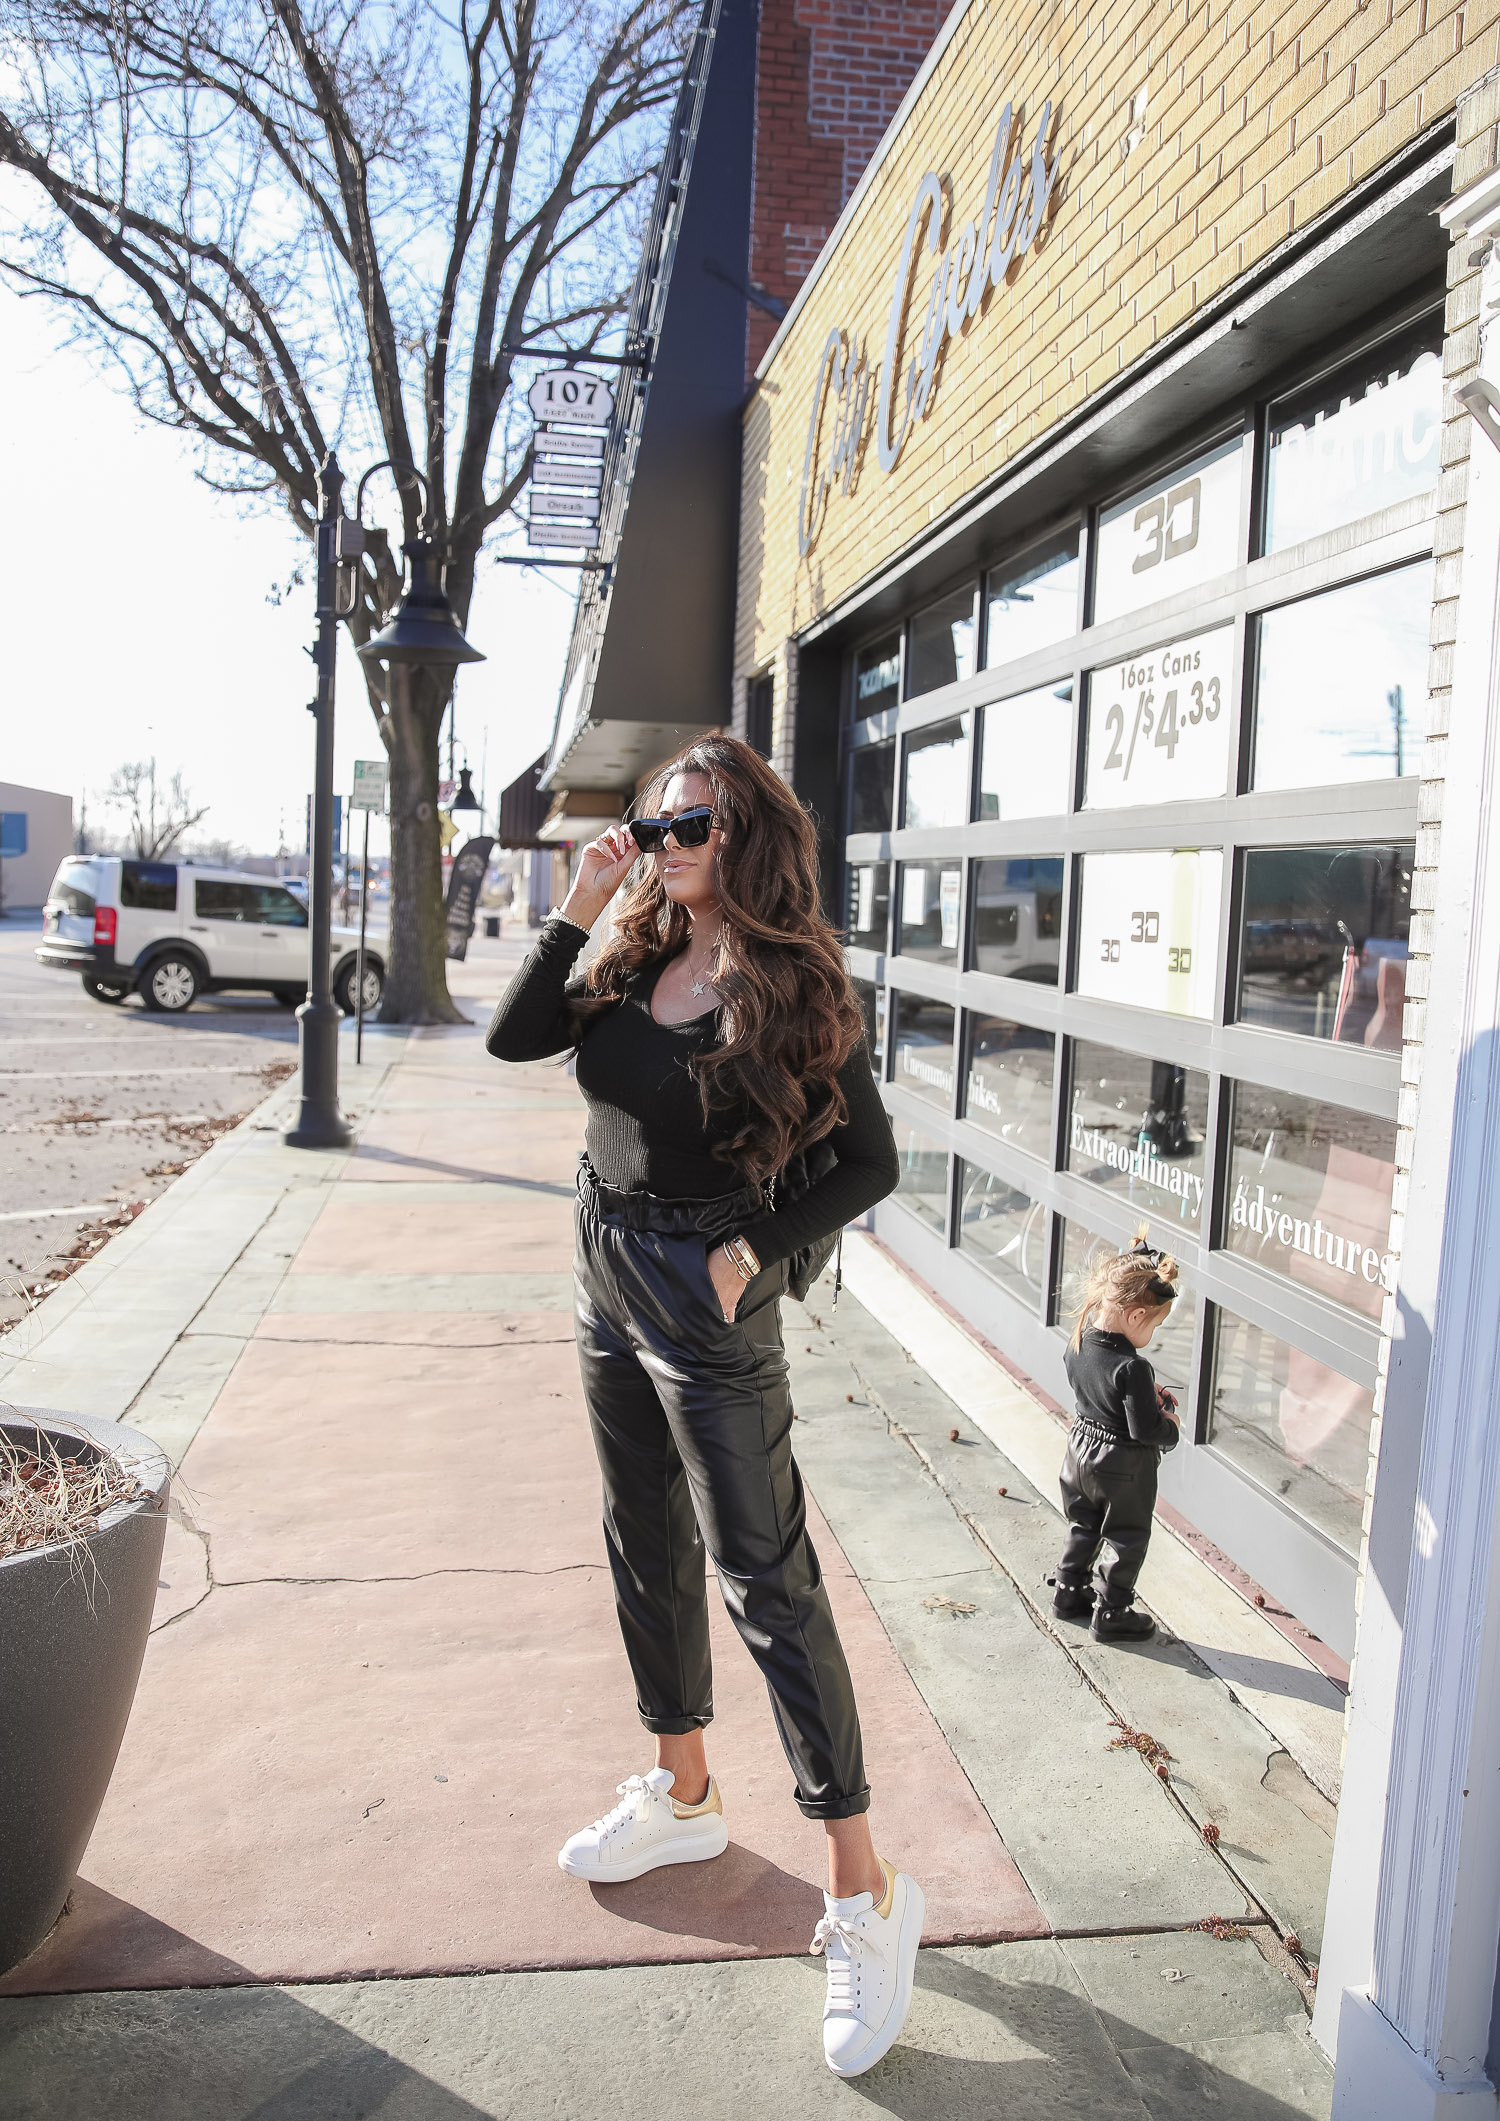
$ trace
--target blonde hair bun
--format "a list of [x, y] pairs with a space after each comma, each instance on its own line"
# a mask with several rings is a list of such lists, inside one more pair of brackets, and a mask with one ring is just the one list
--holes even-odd
[[1165, 1309], [1176, 1299], [1180, 1268], [1175, 1256], [1150, 1245], [1148, 1224], [1139, 1224], [1132, 1248], [1097, 1261], [1088, 1271], [1081, 1302], [1075, 1313], [1071, 1344], [1077, 1349], [1090, 1320], [1104, 1304], [1111, 1303], [1124, 1310], [1139, 1308]]

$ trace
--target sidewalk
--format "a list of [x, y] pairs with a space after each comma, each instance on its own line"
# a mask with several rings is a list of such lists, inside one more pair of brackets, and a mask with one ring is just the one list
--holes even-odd
[[[646, 1759], [615, 1625], [570, 1332], [570, 1204], [582, 1109], [564, 1070], [490, 1063], [477, 1030], [367, 1037], [365, 1069], [343, 1068], [356, 1148], [321, 1158], [283, 1148], [284, 1088], [0, 1345], [0, 1389], [14, 1402], [123, 1417], [157, 1437], [181, 1466], [156, 1624], [131, 1726], [70, 1913], [0, 1995], [0, 2116], [37, 2121], [108, 2112], [114, 2121], [323, 2121], [334, 2115], [640, 2121], [671, 2105], [700, 2121], [870, 2108], [907, 2117], [1326, 2115], [1330, 2078], [1310, 2040], [1289, 1931], [1315, 1960], [1336, 1792], [1341, 1694], [1311, 1659], [1166, 1531], [1154, 1541], [1148, 1597], [1171, 1634], [1145, 1652], [1103, 1648], [1049, 1620], [1042, 1578], [1056, 1557], [1058, 1424], [869, 1240], [850, 1239], [838, 1316], [822, 1287], [786, 1319], [815, 1535], [862, 1700], [880, 1849], [921, 1877], [930, 1907], [916, 2000], [901, 2047], [871, 2076], [841, 2086], [820, 2063], [821, 1964], [804, 1955], [818, 1911], [822, 1833], [796, 1813], [758, 1676], [717, 1610], [714, 1751], [733, 1839], [720, 1863], [591, 1893], [556, 1872], [555, 1846]], [[484, 946], [454, 981], [478, 1022], [520, 956], [521, 942]], [[1124, 1726], [1168, 1748], [1169, 1781], [1120, 1740]]]

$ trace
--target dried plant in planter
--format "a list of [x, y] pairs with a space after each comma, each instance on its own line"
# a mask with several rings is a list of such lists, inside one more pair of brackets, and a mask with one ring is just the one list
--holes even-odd
[[110, 1456], [64, 1457], [47, 1437], [41, 1437], [39, 1450], [24, 1447], [0, 1432], [0, 1560], [43, 1546], [76, 1544], [87, 1538], [107, 1509], [140, 1499], [143, 1492], [135, 1477]]

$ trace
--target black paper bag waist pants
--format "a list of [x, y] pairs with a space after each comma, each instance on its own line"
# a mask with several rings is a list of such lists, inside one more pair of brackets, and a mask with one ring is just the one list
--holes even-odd
[[1060, 1477], [1063, 1510], [1070, 1527], [1054, 1578], [1059, 1588], [1084, 1589], [1103, 1546], [1113, 1551], [1098, 1563], [1098, 1591], [1104, 1605], [1118, 1609], [1131, 1606], [1149, 1543], [1158, 1484], [1159, 1453], [1155, 1448], [1117, 1441], [1082, 1423], [1075, 1423], [1068, 1440]]
[[765, 1676], [800, 1808], [810, 1818], [857, 1816], [869, 1807], [859, 1724], [850, 1676], [806, 1523], [804, 1489], [790, 1446], [792, 1410], [779, 1313], [787, 1268], [772, 1266], [748, 1284], [734, 1323], [726, 1321], [709, 1277], [707, 1248], [761, 1208], [758, 1192], [705, 1201], [675, 1201], [603, 1187], [584, 1160], [576, 1215], [575, 1322], [584, 1393], [603, 1479], [604, 1526], [620, 1624], [635, 1681], [641, 1720], [652, 1733], [683, 1733], [710, 1723], [713, 1711], [704, 1546], [734, 1625]]

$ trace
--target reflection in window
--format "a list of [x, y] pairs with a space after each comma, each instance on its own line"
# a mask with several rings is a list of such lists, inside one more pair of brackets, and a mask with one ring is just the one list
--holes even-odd
[[1093, 620], [1097, 623], [1166, 599], [1229, 571], [1241, 558], [1240, 513], [1243, 449], [1238, 438], [1161, 478], [1101, 513], [1096, 548]]
[[913, 617], [909, 623], [907, 695], [910, 699], [971, 676], [974, 669], [974, 590], [968, 584]]
[[966, 1256], [1036, 1315], [1040, 1310], [1046, 1269], [1047, 1210], [993, 1173], [961, 1160], [958, 1166], [960, 1209], [959, 1245]]
[[1373, 1413], [1373, 1395], [1309, 1355], [1229, 1312], [1220, 1310], [1208, 1440], [1230, 1462], [1353, 1555], [1358, 1552]]
[[968, 815], [968, 715], [919, 730], [906, 738], [902, 822], [906, 829], [947, 828], [965, 823]]
[[309, 921], [308, 909], [288, 891], [277, 885], [263, 885], [256, 887], [259, 903], [259, 919], [268, 925], [307, 928]]
[[909, 863], [901, 865], [897, 945], [899, 953], [937, 963], [956, 964], [958, 954], [962, 868], [956, 859], [948, 862]]
[[1055, 986], [1059, 975], [1062, 918], [1063, 862], [1061, 858], [1031, 857], [977, 861], [971, 870], [974, 907], [970, 953], [970, 969]]
[[993, 668], [1069, 637], [1077, 631], [1079, 622], [1080, 532], [1076, 525], [1019, 556], [1006, 567], [990, 575], [986, 589], [986, 668]]
[[1379, 1320], [1385, 1289], [1394, 1288], [1395, 1262], [1388, 1250], [1395, 1157], [1395, 1124], [1339, 1106], [1242, 1083], [1234, 1089], [1229, 1201], [1224, 1247], [1270, 1271], [1293, 1280], [1364, 1317]]
[[901, 1172], [895, 1196], [941, 1237], [946, 1236], [948, 1195], [948, 1156], [946, 1148], [899, 1118], [893, 1122]]
[[1260, 619], [1253, 787], [1277, 789], [1398, 777], [1419, 771], [1418, 746], [1425, 735], [1429, 641], [1435, 563], [1430, 559], [1263, 614]]
[[851, 864], [846, 871], [846, 927], [850, 946], [883, 952], [887, 945], [890, 886], [890, 863]]
[[1146, 1059], [1091, 1042], [1074, 1042], [1066, 1169], [1156, 1216], [1196, 1232], [1200, 1225], [1205, 1179], [1204, 1154], [1208, 1099], [1208, 1076], [1170, 1062]]
[[993, 1015], [968, 1016], [964, 1114], [972, 1122], [1014, 1147], [1050, 1161], [1051, 1120], [1055, 1035]]
[[864, 1018], [866, 1051], [876, 1080], [883, 1078], [887, 1001], [887, 990], [872, 983], [855, 979], [851, 984]]
[[[1188, 1436], [1192, 1434], [1191, 1406], [1192, 1352], [1197, 1300], [1180, 1275], [1176, 1285], [1180, 1293], [1144, 1353], [1155, 1373], [1156, 1381], [1178, 1397], [1178, 1417]], [[1058, 1288], [1058, 1327], [1071, 1335], [1076, 1315], [1082, 1304], [1088, 1275], [1097, 1261], [1115, 1256], [1125, 1247], [1111, 1239], [1102, 1238], [1075, 1220], [1065, 1222]]]
[[900, 638], [898, 632], [858, 653], [856, 658], [854, 719], [860, 721], [898, 704], [900, 676]]
[[246, 922], [258, 921], [260, 913], [259, 891], [255, 885], [207, 879], [197, 879], [194, 888], [195, 912], [199, 918]]
[[1073, 685], [1070, 679], [985, 706], [982, 712], [982, 734], [976, 816], [980, 821], [1003, 821], [1066, 813], [1071, 807], [1070, 775], [1073, 720]]
[[850, 755], [850, 834], [888, 832], [891, 828], [893, 812], [893, 790], [896, 746], [894, 739], [855, 748]]
[[1268, 435], [1266, 550], [1273, 552], [1423, 493], [1436, 484], [1440, 467], [1443, 319], [1441, 311], [1271, 410]]
[[1401, 1047], [1414, 843], [1394, 845], [1258, 850], [1246, 853], [1239, 1008], [1240, 1021], [1323, 1039], [1396, 1051]]
[[952, 1112], [955, 1072], [954, 1009], [913, 993], [895, 996], [893, 1081], [948, 1113]]

